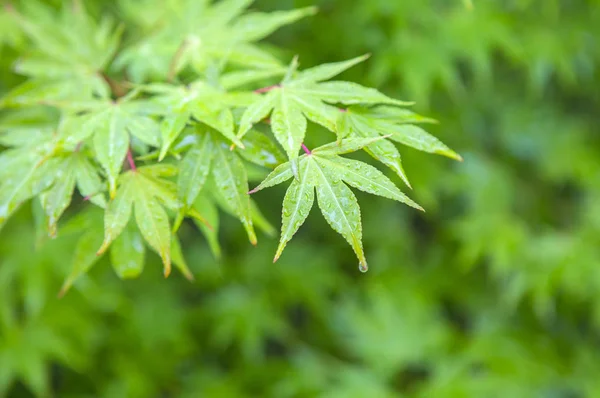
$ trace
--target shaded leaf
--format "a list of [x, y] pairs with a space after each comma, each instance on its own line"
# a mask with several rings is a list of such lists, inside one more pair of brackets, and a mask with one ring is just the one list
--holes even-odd
[[186, 125], [191, 115], [187, 112], [183, 111], [167, 117], [163, 120], [160, 126], [162, 140], [162, 144], [159, 159], [159, 161], [163, 159], [166, 155], [173, 142], [175, 141]]
[[265, 233], [269, 236], [273, 236], [276, 234], [276, 230], [273, 226], [262, 213], [260, 209], [254, 200], [250, 199], [251, 215], [254, 225]]
[[186, 279], [187, 279], [193, 282], [194, 278], [185, 260], [181, 247], [179, 240], [176, 235], [173, 235], [171, 242], [171, 251], [172, 261], [176, 268], [184, 275]]
[[146, 241], [161, 257], [164, 267], [164, 276], [169, 276], [171, 269], [171, 231], [167, 214], [158, 201], [144, 192], [147, 188], [141, 179], [138, 179], [136, 189], [133, 194], [135, 195], [135, 218], [140, 231]]
[[96, 169], [87, 157], [80, 155], [76, 155], [76, 159], [74, 167], [75, 176], [78, 190], [83, 197], [88, 199], [93, 203], [103, 208], [106, 208], [106, 200], [103, 194], [105, 187], [100, 178]]
[[270, 113], [279, 97], [278, 91], [271, 91], [246, 108], [241, 120], [237, 136], [241, 138], [251, 129], [254, 124], [266, 118]]
[[254, 230], [250, 213], [250, 208], [248, 192], [248, 182], [245, 167], [237, 155], [221, 144], [216, 150], [214, 160], [212, 174], [216, 187], [228, 205], [233, 210], [244, 226], [246, 230], [251, 243], [256, 245], [256, 236]]
[[71, 201], [76, 181], [75, 173], [77, 164], [73, 160], [68, 158], [62, 162], [61, 166], [58, 168], [55, 181], [51, 187], [39, 196], [47, 218], [48, 228], [49, 233], [52, 237], [56, 235], [56, 226], [60, 217], [69, 205]]
[[245, 149], [238, 151], [239, 155], [245, 159], [255, 164], [269, 168], [275, 168], [276, 166], [285, 162], [286, 158], [274, 141], [265, 135], [255, 130], [250, 130], [241, 141], [245, 144]]
[[206, 238], [209, 244], [209, 246], [214, 257], [218, 259], [221, 257], [221, 250], [218, 239], [219, 223], [219, 219], [218, 210], [214, 203], [202, 194], [198, 196], [194, 205], [194, 209], [210, 224], [212, 228], [210, 228], [204, 223], [194, 218], [193, 221], [201, 231]]
[[114, 198], [108, 204], [105, 211], [104, 224], [104, 239], [101, 246], [98, 250], [98, 254], [105, 252], [113, 241], [119, 236], [127, 224], [131, 216], [133, 203], [134, 188], [130, 182], [132, 172], [129, 172], [124, 176], [125, 180], [121, 184]]
[[144, 267], [145, 255], [145, 249], [142, 237], [134, 222], [130, 220], [119, 236], [114, 241], [110, 247], [110, 260], [113, 268], [118, 276], [122, 279], [137, 278], [141, 273]]
[[205, 183], [210, 171], [212, 159], [215, 149], [209, 133], [203, 135], [200, 142], [197, 146], [193, 146], [186, 154], [181, 162], [180, 171], [178, 181], [178, 198], [186, 209], [191, 207]]
[[66, 279], [61, 288], [59, 295], [62, 296], [68, 291], [75, 281], [78, 278], [85, 273], [98, 261], [99, 257], [96, 253], [96, 248], [99, 247], [102, 242], [102, 233], [93, 229], [83, 232], [76, 245], [73, 254], [72, 267], [72, 271]]

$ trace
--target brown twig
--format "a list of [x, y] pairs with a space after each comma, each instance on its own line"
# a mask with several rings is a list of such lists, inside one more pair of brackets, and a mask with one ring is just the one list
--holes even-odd
[[128, 91], [124, 84], [115, 80], [110, 77], [104, 72], [98, 72], [98, 73], [103, 80], [108, 84], [114, 96], [114, 97], [118, 98], [122, 97], [126, 95]]

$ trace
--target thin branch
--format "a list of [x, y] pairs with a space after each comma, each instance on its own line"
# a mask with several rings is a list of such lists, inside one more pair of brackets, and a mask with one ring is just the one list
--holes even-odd
[[273, 85], [257, 89], [258, 90], [254, 90], [255, 93], [265, 93], [277, 88], [280, 88], [281, 86], [280, 84], [276, 84], [274, 85]]
[[113, 79], [103, 72], [97, 72], [100, 76], [109, 86], [113, 95], [117, 98], [123, 97], [127, 94], [128, 90], [124, 84]]
[[131, 148], [129, 148], [127, 152], [127, 159], [130, 169], [134, 172], [138, 171], [132, 154]]
[[302, 145], [301, 143], [302, 148], [307, 155], [311, 155], [311, 152], [303, 142]]
[[101, 193], [103, 191], [99, 191], [92, 193], [84, 197], [83, 200], [84, 202], [87, 201], [91, 200], [91, 198]]

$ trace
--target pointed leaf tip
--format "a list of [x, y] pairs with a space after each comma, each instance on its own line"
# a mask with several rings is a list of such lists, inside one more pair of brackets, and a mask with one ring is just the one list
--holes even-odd
[[257, 238], [255, 234], [250, 232], [249, 233], [249, 239], [250, 243], [254, 246], [257, 246]]
[[72, 287], [71, 283], [65, 282], [58, 293], [57, 296], [58, 299], [62, 299], [65, 295], [70, 289], [71, 285]]
[[106, 251], [110, 245], [111, 241], [109, 240], [104, 240], [100, 248], [96, 251], [96, 256], [100, 256], [106, 252]]
[[188, 210], [188, 215], [202, 224], [207, 227], [210, 231], [214, 231], [214, 228], [210, 222], [204, 217], [195, 209], [191, 208], [192, 209]]
[[166, 257], [164, 258], [163, 259], [164, 269], [163, 273], [165, 278], [168, 278], [171, 272], [171, 263], [170, 258]]
[[447, 149], [445, 150], [437, 151], [438, 154], [445, 156], [449, 158], [457, 161], [462, 162], [464, 161], [463, 157], [457, 153], [449, 149]]
[[280, 242], [276, 251], [276, 253], [273, 260], [273, 263], [277, 262], [282, 254], [287, 242]]

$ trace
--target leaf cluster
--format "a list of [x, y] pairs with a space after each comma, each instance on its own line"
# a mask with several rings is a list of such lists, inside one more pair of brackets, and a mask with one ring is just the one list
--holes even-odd
[[[239, 219], [251, 243], [256, 244], [255, 224], [270, 233], [272, 229], [249, 196], [249, 175], [264, 176], [267, 169], [276, 169], [258, 188], [294, 178], [284, 201], [281, 243], [276, 260], [309, 212], [314, 188], [325, 220], [351, 244], [364, 271], [368, 265], [362, 248], [362, 228], [357, 200], [345, 184], [420, 208], [379, 171], [366, 163], [337, 156], [364, 148], [374, 158], [392, 169], [408, 184], [399, 153], [393, 141], [421, 150], [460, 159], [457, 154], [416, 124], [432, 121], [404, 108], [411, 104], [390, 98], [379, 91], [352, 82], [330, 80], [368, 57], [361, 57], [299, 70], [296, 56], [287, 68], [257, 42], [277, 29], [315, 12], [313, 8], [265, 13], [246, 11], [251, 1], [227, 0], [219, 2], [181, 1], [163, 3], [136, 14], [132, 3], [124, 0], [120, 7], [128, 23], [119, 25], [109, 13], [95, 15], [80, 2], [62, 5], [58, 11], [35, 0], [7, 12], [24, 36], [26, 50], [14, 70], [27, 79], [2, 97], [1, 106], [6, 110], [0, 124], [0, 144], [8, 148], [1, 153], [0, 224], [4, 223], [26, 200], [39, 201], [50, 236], [56, 236], [60, 219], [71, 206], [76, 191], [86, 204], [70, 216], [84, 219], [94, 212], [86, 208], [97, 205], [104, 212], [101, 245], [93, 247], [99, 239], [98, 228], [92, 225], [76, 245], [72, 275], [65, 281], [64, 290], [103, 253], [110, 249], [112, 263], [120, 277], [138, 276], [144, 264], [144, 244], [161, 257], [166, 277], [175, 263], [189, 279], [191, 275], [181, 255], [176, 233], [186, 218], [196, 221], [215, 255], [221, 255], [218, 240], [219, 208]], [[338, 139], [311, 152], [304, 144], [310, 122], [321, 125], [336, 135]], [[267, 120], [270, 130], [258, 125]], [[299, 158], [302, 147], [307, 153]]]

